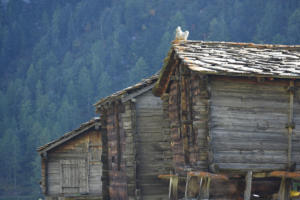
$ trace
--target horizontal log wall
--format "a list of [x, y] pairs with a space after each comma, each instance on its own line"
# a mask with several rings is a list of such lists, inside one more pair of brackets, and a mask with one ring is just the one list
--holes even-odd
[[295, 129], [293, 130], [292, 139], [292, 164], [296, 164], [295, 168], [297, 169], [295, 170], [300, 170], [300, 83], [299, 81], [295, 81], [295, 85], [294, 108], [294, 117]]
[[255, 171], [270, 170], [284, 170], [287, 166], [288, 132], [286, 126], [288, 122], [289, 106], [289, 93], [287, 90], [289, 81], [272, 81], [258, 82], [255, 80], [250, 80], [234, 78], [224, 78], [212, 77], [211, 83], [211, 111], [210, 126], [213, 155], [213, 162], [220, 170], [235, 170], [244, 171], [251, 170]]
[[168, 132], [163, 132], [164, 124], [162, 102], [160, 98], [154, 96], [150, 90], [136, 98], [136, 135], [137, 161], [137, 175], [138, 189], [140, 190], [141, 198], [145, 200], [150, 199], [168, 199], [168, 183], [158, 178], [158, 174], [165, 174], [170, 172], [171, 165], [170, 142]]

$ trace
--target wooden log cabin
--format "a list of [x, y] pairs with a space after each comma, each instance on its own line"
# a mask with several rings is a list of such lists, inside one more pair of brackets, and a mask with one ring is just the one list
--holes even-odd
[[169, 125], [168, 120], [163, 120], [168, 116], [164, 116], [163, 109], [167, 109], [168, 104], [163, 104], [161, 99], [152, 95], [152, 88], [157, 80], [157, 76], [153, 76], [137, 84], [102, 99], [95, 104], [96, 110], [101, 116], [102, 129], [106, 131], [107, 135], [108, 155], [108, 168], [109, 178], [108, 182], [109, 192], [109, 196], [111, 200], [141, 199], [145, 200], [164, 199], [168, 199], [168, 182], [157, 178], [159, 174], [167, 174], [171, 168], [171, 157], [169, 131]]
[[163, 104], [169, 104], [165, 114], [170, 122], [171, 148], [172, 149], [174, 173], [170, 174], [161, 174], [160, 178], [170, 178], [170, 199], [182, 198], [215, 199], [288, 199], [299, 190], [300, 166], [300, 46], [266, 45], [244, 43], [187, 41], [174, 41], [162, 68], [158, 81], [153, 89], [153, 93], [163, 98]]
[[85, 123], [77, 129], [65, 134], [60, 138], [45, 145], [39, 148], [38, 151], [41, 157], [41, 165], [42, 179], [40, 184], [46, 200], [65, 200], [92, 199], [97, 200], [106, 199], [107, 191], [105, 179], [107, 178], [104, 172], [105, 166], [101, 160], [106, 155], [105, 148], [102, 148], [103, 143], [102, 138], [103, 135], [99, 118], [95, 118]]

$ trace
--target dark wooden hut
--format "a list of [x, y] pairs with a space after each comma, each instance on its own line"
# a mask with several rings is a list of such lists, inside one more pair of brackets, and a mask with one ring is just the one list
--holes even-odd
[[292, 184], [294, 190], [296, 190], [300, 174], [300, 46], [270, 45], [263, 45], [244, 43], [185, 41], [175, 41], [172, 46], [166, 59], [158, 81], [153, 89], [154, 95], [163, 97], [164, 101], [168, 106], [167, 114], [170, 124], [171, 143], [173, 158], [174, 174], [159, 176], [162, 178], [171, 177], [171, 198], [176, 199], [184, 196], [188, 198], [213, 199], [252, 199], [256, 197], [263, 199], [288, 199]]
[[63, 135], [62, 137], [43, 146], [37, 149], [40, 154], [42, 163], [42, 174], [41, 187], [46, 199], [47, 200], [70, 199], [104, 199], [105, 191], [105, 185], [102, 184], [103, 174], [101, 157], [104, 155], [102, 147], [102, 134], [100, 120], [99, 118], [95, 118], [86, 123], [82, 124], [79, 128]]
[[163, 120], [167, 117], [163, 115], [163, 109], [168, 104], [163, 105], [161, 99], [152, 95], [152, 88], [157, 80], [156, 75], [139, 83], [100, 100], [95, 104], [96, 110], [101, 116], [102, 130], [106, 130], [108, 151], [108, 166], [109, 178], [108, 182], [110, 199], [150, 199], [168, 199], [168, 182], [159, 179], [157, 175], [168, 173], [171, 168], [171, 158], [168, 120]]

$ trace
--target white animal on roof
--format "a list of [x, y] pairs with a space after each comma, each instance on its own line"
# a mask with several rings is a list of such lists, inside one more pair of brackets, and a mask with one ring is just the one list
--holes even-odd
[[187, 40], [189, 33], [189, 31], [182, 32], [181, 28], [179, 25], [176, 29], [176, 36], [175, 40]]

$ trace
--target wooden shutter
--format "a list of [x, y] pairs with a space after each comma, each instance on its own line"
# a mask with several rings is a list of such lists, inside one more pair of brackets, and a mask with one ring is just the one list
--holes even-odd
[[75, 194], [88, 192], [87, 189], [87, 181], [86, 164], [85, 160], [62, 160], [60, 163], [60, 167], [61, 181], [60, 179], [61, 187], [61, 193], [68, 194]]

